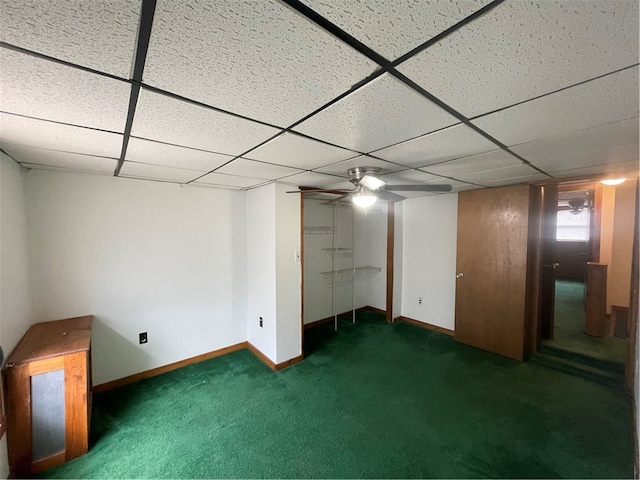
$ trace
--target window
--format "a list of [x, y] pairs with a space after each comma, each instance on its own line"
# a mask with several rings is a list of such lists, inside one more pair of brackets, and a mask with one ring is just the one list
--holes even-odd
[[585, 242], [589, 240], [589, 229], [590, 213], [588, 208], [584, 208], [578, 213], [573, 212], [570, 210], [562, 210], [557, 212], [557, 221], [556, 240], [561, 241], [581, 241]]

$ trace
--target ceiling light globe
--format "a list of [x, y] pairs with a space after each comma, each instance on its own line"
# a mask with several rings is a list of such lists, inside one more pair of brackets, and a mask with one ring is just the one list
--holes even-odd
[[619, 178], [617, 179], [606, 179], [601, 181], [602, 184], [610, 186], [613, 186], [621, 184], [627, 179], [625, 178]]
[[352, 203], [361, 208], [368, 208], [375, 204], [377, 200], [376, 196], [368, 194], [361, 195], [354, 195], [352, 198]]

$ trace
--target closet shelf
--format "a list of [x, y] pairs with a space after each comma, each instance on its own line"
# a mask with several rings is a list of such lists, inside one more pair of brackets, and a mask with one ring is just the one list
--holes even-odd
[[353, 256], [353, 249], [351, 248], [335, 247], [337, 248], [322, 248], [321, 250], [328, 254], [330, 256], [334, 258], [349, 258]]
[[336, 231], [335, 227], [327, 226], [304, 226], [303, 229], [304, 234], [326, 234], [333, 233]]
[[332, 285], [338, 285], [350, 283], [353, 281], [355, 273], [355, 280], [359, 280], [370, 277], [378, 273], [382, 270], [381, 267], [365, 266], [361, 267], [337, 270], [334, 271], [320, 272], [320, 275]]

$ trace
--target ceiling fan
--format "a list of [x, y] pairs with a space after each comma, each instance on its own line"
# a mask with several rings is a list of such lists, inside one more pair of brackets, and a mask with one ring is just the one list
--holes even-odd
[[305, 193], [316, 192], [341, 196], [331, 201], [336, 202], [348, 197], [350, 197], [354, 204], [362, 208], [367, 208], [373, 205], [379, 199], [394, 203], [403, 200], [407, 198], [392, 192], [397, 191], [440, 192], [451, 192], [452, 186], [448, 184], [425, 184], [391, 185], [380, 178], [381, 167], [363, 166], [351, 168], [347, 171], [349, 180], [353, 184], [355, 188], [351, 190], [333, 189], [327, 189], [311, 187], [300, 187], [299, 191], [286, 192], [289, 193], [297, 193], [301, 192]]
[[567, 201], [568, 205], [558, 205], [557, 210], [562, 211], [568, 210], [571, 214], [576, 215], [580, 214], [586, 206], [586, 199], [580, 198], [574, 198]]

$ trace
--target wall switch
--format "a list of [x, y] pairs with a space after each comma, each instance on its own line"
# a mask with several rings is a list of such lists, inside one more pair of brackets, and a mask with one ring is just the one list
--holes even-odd
[[149, 341], [148, 340], [147, 332], [141, 332], [143, 333], [139, 333], [139, 343], [141, 344], [145, 344]]
[[263, 318], [261, 317], [259, 317], [259, 325], [262, 329], [263, 325]]
[[298, 263], [301, 261], [300, 256], [300, 251], [295, 251], [294, 254], [294, 260], [297, 264]]
[[422, 297], [418, 297], [418, 304], [421, 305], [422, 303]]

